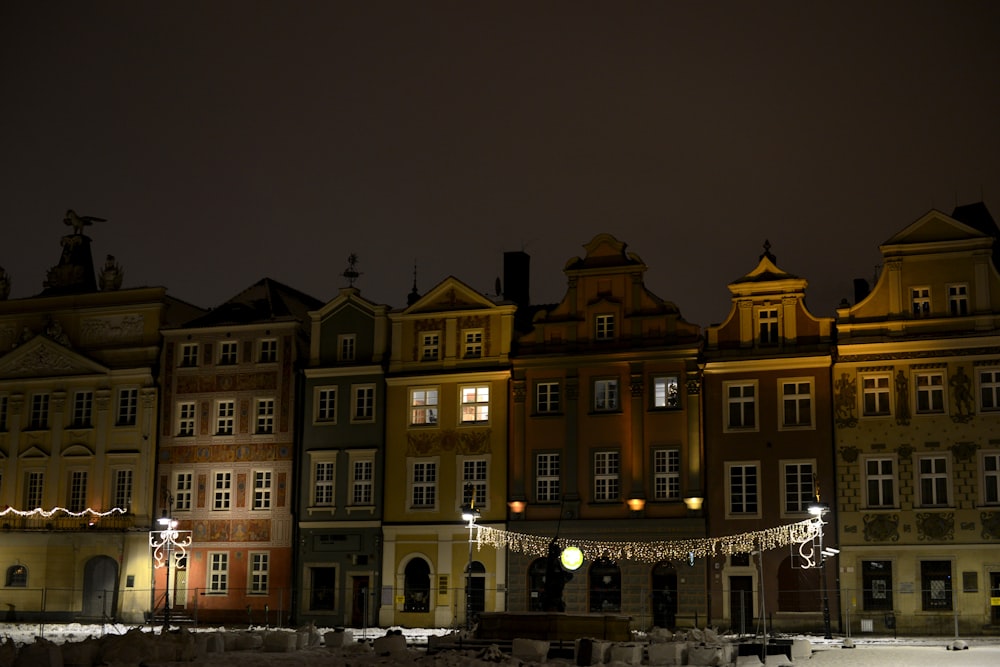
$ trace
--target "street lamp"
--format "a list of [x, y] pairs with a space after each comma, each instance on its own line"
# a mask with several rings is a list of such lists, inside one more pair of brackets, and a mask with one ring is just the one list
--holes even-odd
[[[153, 557], [155, 561], [155, 568], [166, 567], [165, 591], [164, 631], [169, 630], [171, 608], [170, 591], [170, 574], [171, 560], [175, 559], [179, 561], [186, 556], [187, 548], [192, 544], [192, 532], [187, 530], [183, 531], [177, 529], [178, 522], [169, 516], [166, 508], [158, 522], [161, 528], [157, 531], [151, 531], [149, 537], [150, 545], [153, 550]], [[167, 501], [172, 510], [172, 496]]]
[[[472, 585], [473, 543], [473, 533], [476, 522], [480, 515], [480, 510], [474, 506], [474, 495], [469, 495], [469, 502], [462, 506], [461, 518], [468, 523], [469, 534], [468, 545], [468, 560], [466, 576], [466, 589], [465, 593], [466, 601], [466, 629], [470, 631], [472, 620]], [[474, 490], [470, 493], [474, 494]]]
[[[808, 509], [810, 514], [814, 516], [818, 524], [819, 556], [819, 566], [821, 569], [821, 589], [823, 609], [823, 616], [825, 635], [825, 639], [832, 639], [831, 623], [827, 585], [826, 567], [825, 564], [827, 553], [823, 545], [824, 529], [825, 522], [823, 518], [829, 511], [829, 506], [825, 503], [818, 502], [818, 501], [809, 505]], [[831, 555], [838, 552], [832, 549], [830, 551]]]

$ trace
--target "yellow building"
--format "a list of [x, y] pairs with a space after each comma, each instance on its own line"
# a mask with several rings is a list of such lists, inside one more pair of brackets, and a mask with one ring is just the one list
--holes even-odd
[[852, 632], [897, 630], [933, 634], [951, 632], [956, 623], [962, 635], [1000, 626], [1000, 589], [1000, 278], [996, 266], [994, 242], [1000, 233], [983, 205], [958, 207], [951, 216], [932, 210], [881, 245], [884, 267], [871, 293], [854, 305], [837, 309], [838, 357], [832, 374], [838, 486], [841, 595], [850, 617]]
[[120, 289], [122, 269], [110, 256], [96, 281], [89, 240], [80, 227], [62, 239], [61, 262], [50, 270], [43, 292], [30, 298], [0, 300], [0, 483], [0, 520], [5, 534], [0, 544], [0, 570], [4, 578], [0, 600], [17, 620], [113, 619], [140, 623], [150, 606], [151, 563], [148, 532], [156, 510], [153, 497], [158, 392], [154, 375], [159, 355], [160, 327], [168, 321], [190, 317], [202, 311], [167, 297], [164, 288]]
[[470, 552], [470, 530], [461, 517], [463, 505], [472, 503], [480, 512], [479, 523], [502, 528], [506, 517], [505, 497], [509, 360], [515, 305], [495, 303], [451, 276], [404, 309], [390, 313], [392, 347], [386, 384], [385, 487], [383, 534], [383, 566], [379, 621], [382, 626], [437, 627], [466, 624], [468, 603], [472, 613], [505, 609], [506, 565], [504, 553], [487, 547]]

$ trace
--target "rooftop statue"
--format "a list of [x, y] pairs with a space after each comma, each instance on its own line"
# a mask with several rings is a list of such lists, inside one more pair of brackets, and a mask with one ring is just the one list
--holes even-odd
[[82, 235], [84, 227], [90, 225], [94, 222], [104, 222], [107, 220], [91, 216], [78, 216], [73, 209], [68, 210], [64, 219], [64, 224], [73, 227], [75, 235]]

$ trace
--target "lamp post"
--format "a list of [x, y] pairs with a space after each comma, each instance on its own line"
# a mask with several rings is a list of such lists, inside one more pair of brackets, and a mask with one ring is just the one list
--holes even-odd
[[821, 569], [821, 592], [822, 598], [825, 639], [832, 639], [831, 623], [827, 585], [826, 567], [825, 563], [827, 552], [824, 548], [823, 542], [825, 521], [824, 517], [829, 511], [829, 506], [825, 503], [817, 502], [809, 505], [808, 509], [811, 515], [815, 517], [819, 525], [818, 535], [819, 545], [819, 566]]
[[[166, 566], [165, 591], [164, 631], [169, 629], [171, 609], [170, 588], [170, 577], [171, 559], [179, 560], [185, 556], [192, 541], [191, 531], [185, 531], [177, 530], [178, 521], [169, 516], [168, 510], [165, 509], [159, 521], [160, 530], [151, 532], [149, 537], [156, 568]], [[168, 506], [172, 509], [173, 497], [168, 497]]]
[[473, 533], [476, 522], [480, 515], [480, 510], [474, 506], [474, 496], [469, 494], [469, 502], [462, 506], [462, 511], [461, 515], [462, 519], [468, 522], [469, 535], [468, 544], [468, 561], [466, 575], [466, 589], [465, 593], [466, 603], [466, 629], [471, 630], [472, 608], [472, 585], [473, 543]]

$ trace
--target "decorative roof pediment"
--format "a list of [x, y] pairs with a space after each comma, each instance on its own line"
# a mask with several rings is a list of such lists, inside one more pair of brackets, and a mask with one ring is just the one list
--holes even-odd
[[321, 321], [345, 308], [353, 308], [361, 312], [371, 315], [387, 312], [388, 307], [374, 303], [362, 297], [359, 290], [353, 287], [341, 288], [339, 294], [317, 310], [310, 311], [311, 318], [315, 321]]
[[568, 260], [564, 267], [564, 271], [582, 271], [590, 269], [599, 269], [630, 266], [637, 267], [644, 267], [644, 262], [636, 253], [626, 252], [627, 244], [618, 240], [610, 234], [603, 233], [597, 235], [588, 243], [583, 246], [586, 252], [584, 257], [576, 257]]
[[728, 286], [732, 294], [741, 296], [787, 294], [803, 292], [807, 285], [806, 280], [779, 268], [776, 263], [776, 258], [770, 251], [770, 243], [765, 241], [763, 254], [760, 255], [758, 265], [747, 274], [731, 282]]
[[965, 241], [984, 240], [992, 237], [937, 210], [932, 210], [887, 240], [881, 245], [888, 246], [910, 244], [920, 244], [953, 241]]
[[496, 307], [495, 303], [452, 275], [443, 280], [417, 301], [402, 312], [408, 314], [429, 313], [447, 311], [485, 309], [491, 309]]
[[66, 458], [73, 458], [94, 457], [94, 451], [85, 445], [80, 443], [76, 443], [65, 448], [62, 452], [62, 456]]
[[49, 454], [36, 446], [33, 445], [28, 448], [19, 454], [19, 458], [24, 459], [49, 459]]
[[43, 335], [38, 335], [0, 358], [0, 378], [18, 378], [100, 374], [107, 374], [109, 369], [49, 339]]

